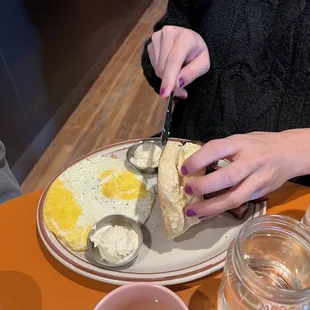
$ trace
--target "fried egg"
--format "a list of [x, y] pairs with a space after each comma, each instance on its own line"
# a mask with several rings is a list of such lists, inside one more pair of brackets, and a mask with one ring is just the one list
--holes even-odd
[[154, 189], [147, 181], [140, 172], [127, 168], [123, 160], [99, 156], [92, 158], [83, 160], [73, 165], [67, 169], [58, 177], [54, 181], [49, 188], [46, 197], [43, 212], [44, 221], [48, 229], [52, 232], [69, 248], [74, 251], [85, 251], [87, 248], [87, 238], [89, 231], [95, 222], [101, 218], [113, 214], [121, 214], [126, 215], [143, 224], [148, 218], [151, 212], [155, 197]]

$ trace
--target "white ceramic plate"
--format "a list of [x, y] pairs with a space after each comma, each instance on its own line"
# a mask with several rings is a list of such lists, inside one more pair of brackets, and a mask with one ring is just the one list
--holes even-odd
[[[227, 248], [245, 222], [252, 218], [266, 213], [266, 203], [251, 204], [244, 220], [237, 220], [231, 215], [226, 213], [212, 219], [203, 222], [193, 227], [182, 236], [173, 241], [166, 240], [161, 215], [160, 205], [157, 198], [150, 217], [143, 228], [144, 242], [139, 255], [133, 265], [121, 270], [107, 270], [91, 263], [87, 253], [75, 253], [66, 248], [45, 226], [43, 218], [43, 211], [46, 194], [53, 179], [43, 193], [38, 206], [37, 215], [37, 222], [38, 230], [44, 244], [52, 255], [60, 262], [72, 270], [87, 277], [100, 281], [120, 285], [132, 282], [145, 281], [165, 285], [179, 284], [197, 279], [210, 274], [222, 268], [225, 260]], [[125, 160], [127, 148], [140, 140], [135, 140], [116, 144], [102, 148], [79, 159], [73, 164], [86, 158], [101, 156], [110, 156], [114, 154]], [[157, 175], [147, 176], [157, 191]], [[180, 143], [180, 140], [172, 139], [169, 142]]]

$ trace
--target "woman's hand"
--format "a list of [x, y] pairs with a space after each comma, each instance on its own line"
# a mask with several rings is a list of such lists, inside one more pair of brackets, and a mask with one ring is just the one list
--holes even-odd
[[171, 91], [175, 90], [175, 96], [185, 99], [187, 96], [187, 92], [183, 87], [189, 84], [198, 77], [206, 73], [210, 67], [210, 61], [208, 49], [206, 44], [202, 37], [196, 32], [181, 27], [171, 26], [165, 26], [162, 30], [155, 32], [152, 36], [152, 43], [149, 44], [147, 48], [151, 63], [157, 76], [162, 79], [160, 94], [161, 96], [166, 98], [170, 95]]
[[209, 218], [217, 215], [227, 210], [235, 208], [239, 206], [245, 202], [259, 198], [275, 190], [288, 180], [294, 177], [303, 175], [310, 174], [310, 129], [299, 129], [286, 131], [279, 133], [270, 133], [258, 132], [241, 135], [235, 135], [224, 139], [214, 140], [206, 144], [197, 152], [186, 160], [182, 168], [183, 175], [188, 175], [193, 174], [219, 160], [226, 158], [230, 160], [231, 164], [207, 175], [202, 177], [190, 180], [185, 187], [185, 193], [192, 195], [200, 195], [213, 193], [228, 188], [230, 189], [224, 193], [200, 203], [189, 205], [186, 211], [187, 216], [195, 216]]

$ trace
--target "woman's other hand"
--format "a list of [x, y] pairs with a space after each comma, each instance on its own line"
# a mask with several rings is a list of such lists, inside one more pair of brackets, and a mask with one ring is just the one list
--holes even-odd
[[197, 33], [191, 30], [185, 28], [174, 26], [165, 26], [162, 30], [155, 32], [152, 36], [152, 41], [147, 48], [151, 63], [157, 76], [162, 79], [160, 95], [166, 99], [174, 89], [177, 97], [185, 99], [187, 96], [187, 92], [183, 87], [189, 84], [198, 77], [206, 73], [210, 67], [210, 61], [208, 49], [206, 44], [202, 37]]
[[213, 193], [225, 189], [229, 189], [225, 192], [205, 201], [187, 206], [186, 215], [191, 216], [205, 217], [207, 218], [215, 216], [227, 210], [235, 208], [248, 201], [262, 197], [278, 188], [288, 180], [294, 177], [310, 174], [310, 129], [297, 129], [276, 133], [258, 132], [241, 135], [235, 135], [224, 139], [214, 140], [206, 144], [197, 152], [186, 160], [182, 168], [183, 175], [190, 175], [210, 165], [218, 160], [226, 158], [230, 160], [231, 164], [207, 175], [202, 177], [190, 180], [185, 187], [185, 193], [192, 195], [200, 195]]

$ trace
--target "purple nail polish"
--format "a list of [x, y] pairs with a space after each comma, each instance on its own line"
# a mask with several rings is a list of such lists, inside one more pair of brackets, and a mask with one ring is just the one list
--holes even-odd
[[166, 89], [165, 88], [161, 88], [160, 93], [161, 96], [165, 95], [166, 91]]
[[183, 77], [181, 77], [181, 79], [180, 77], [178, 81], [179, 85], [179, 88], [182, 88], [184, 86], [185, 82]]
[[186, 194], [191, 195], [193, 194], [192, 188], [190, 186], [186, 185], [184, 189]]
[[195, 210], [189, 209], [187, 210], [186, 211], [186, 215], [189, 217], [197, 216], [197, 214]]
[[182, 176], [183, 174], [184, 176], [188, 174], [188, 171], [186, 167], [184, 166], [182, 166], [181, 169]]

